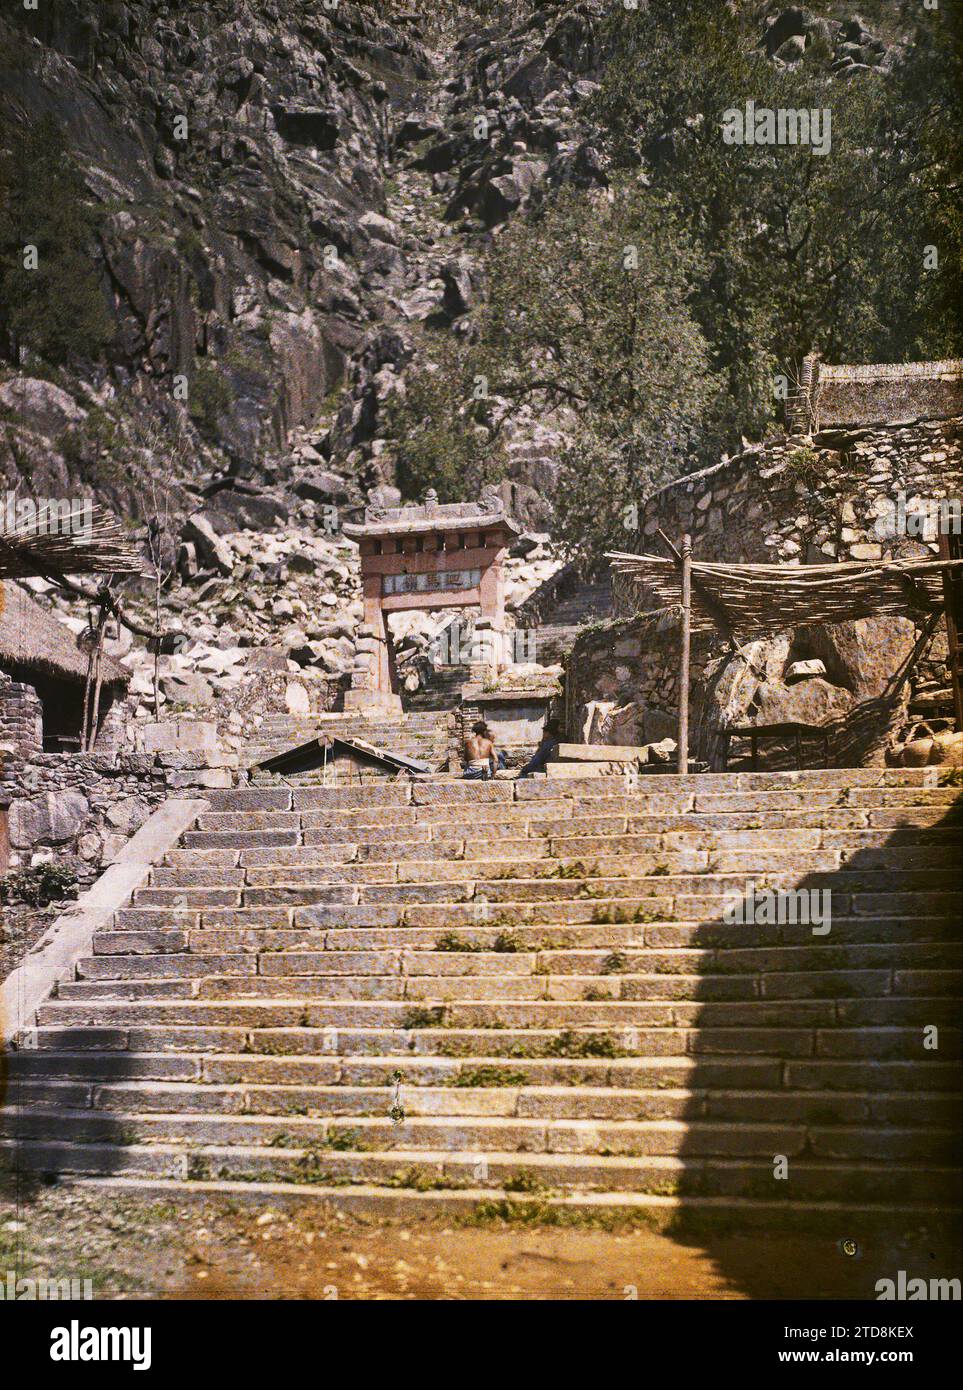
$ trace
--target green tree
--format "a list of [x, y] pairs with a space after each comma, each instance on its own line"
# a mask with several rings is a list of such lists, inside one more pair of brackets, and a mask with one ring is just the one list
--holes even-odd
[[718, 383], [711, 371], [705, 341], [688, 305], [691, 284], [700, 272], [700, 259], [670, 206], [635, 179], [628, 179], [608, 195], [586, 194], [567, 187], [529, 222], [513, 224], [502, 236], [489, 271], [490, 293], [480, 332], [480, 355], [493, 392], [537, 415], [557, 413], [572, 442], [562, 453], [556, 501], [560, 534], [572, 550], [593, 558], [613, 544], [627, 544], [620, 516], [655, 486], [709, 457], [718, 441], [715, 426], [720, 407]]
[[[21, 348], [28, 347], [53, 364], [95, 357], [110, 338], [111, 326], [92, 253], [101, 215], [91, 200], [77, 165], [67, 151], [61, 131], [52, 119], [46, 118], [27, 127], [7, 125], [0, 133], [0, 326], [13, 361]], [[24, 247], [37, 247], [37, 269], [24, 268]]]
[[505, 423], [524, 416], [558, 429], [570, 443], [560, 456], [561, 481], [555, 498], [561, 533], [572, 550], [593, 558], [612, 545], [628, 543], [621, 519], [624, 508], [658, 484], [713, 455], [720, 402], [704, 339], [686, 303], [699, 261], [671, 209], [636, 180], [628, 180], [608, 197], [564, 188], [532, 216], [511, 224], [499, 239], [487, 267], [489, 294], [470, 345], [435, 352], [435, 366], [416, 375], [389, 425], [402, 488], [413, 493], [432, 483], [443, 497], [461, 497], [503, 467]]
[[[618, 167], [645, 168], [655, 189], [674, 197], [688, 231], [704, 255], [704, 270], [694, 286], [693, 307], [729, 386], [729, 436], [762, 431], [773, 415], [772, 375], [797, 370], [805, 353], [818, 348], [828, 360], [899, 360], [954, 351], [959, 344], [960, 257], [957, 156], [952, 155], [962, 89], [951, 14], [910, 9], [903, 23], [915, 27], [908, 59], [889, 73], [865, 72], [844, 81], [829, 75], [830, 44], [817, 38], [797, 68], [777, 69], [760, 48], [760, 33], [741, 10], [710, 0], [691, 0], [684, 8], [653, 3], [644, 11], [615, 10], [607, 27], [608, 60], [594, 107]], [[819, 155], [812, 147], [727, 145], [722, 138], [723, 114], [749, 100], [769, 109], [831, 109], [832, 139], [829, 154]], [[924, 269], [924, 249], [937, 244], [942, 266], [937, 274]]]
[[473, 380], [476, 354], [446, 334], [428, 334], [422, 344], [419, 367], [406, 380], [404, 395], [393, 397], [386, 413], [386, 434], [393, 446], [398, 484], [406, 495], [419, 498], [428, 487], [434, 487], [442, 501], [456, 501], [472, 495], [494, 474], [497, 452], [489, 422], [488, 403], [479, 393], [478, 383]]

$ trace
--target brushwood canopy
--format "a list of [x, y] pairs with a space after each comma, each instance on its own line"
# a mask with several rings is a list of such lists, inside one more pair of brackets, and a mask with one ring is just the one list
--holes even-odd
[[[910, 559], [812, 565], [720, 564], [692, 560], [691, 632], [706, 634], [717, 631], [745, 637], [821, 623], [834, 623], [871, 616], [896, 615], [917, 618], [943, 610], [943, 571], [963, 569], [963, 559]], [[663, 613], [682, 606], [682, 576], [679, 561], [657, 556], [616, 552], [608, 554], [618, 593], [641, 613]]]

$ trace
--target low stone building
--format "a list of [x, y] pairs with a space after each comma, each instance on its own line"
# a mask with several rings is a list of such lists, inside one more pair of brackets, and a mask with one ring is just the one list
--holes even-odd
[[[937, 557], [940, 522], [953, 523], [963, 498], [963, 363], [945, 362], [899, 366], [811, 368], [803, 402], [790, 414], [795, 434], [775, 436], [715, 465], [671, 482], [640, 503], [612, 549], [665, 556], [659, 530], [675, 542], [690, 533], [694, 559], [719, 564], [813, 564]], [[694, 752], [718, 768], [725, 727], [793, 723], [840, 728], [837, 762], [882, 762], [922, 710], [946, 724], [952, 712], [944, 623], [928, 634], [921, 619], [885, 617], [807, 626], [786, 633], [744, 634], [732, 650], [721, 637], [693, 642], [690, 699]], [[567, 670], [568, 723], [572, 729], [586, 728], [596, 740], [639, 745], [673, 735], [678, 705], [677, 627], [668, 619], [637, 617], [635, 595], [616, 589], [617, 619], [580, 637]]]
[[[4, 581], [0, 617], [0, 745], [5, 745], [14, 757], [25, 758], [42, 751], [55, 753], [79, 748], [88, 662], [73, 633], [31, 597], [25, 589], [11, 581]], [[131, 673], [105, 653], [102, 658], [102, 681], [97, 747], [102, 749], [116, 746], [123, 736], [125, 696]]]

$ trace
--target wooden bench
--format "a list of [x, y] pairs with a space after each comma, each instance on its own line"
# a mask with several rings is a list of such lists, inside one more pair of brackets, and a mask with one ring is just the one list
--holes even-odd
[[832, 726], [810, 725], [792, 721], [764, 725], [732, 726], [723, 730], [722, 757], [722, 771], [728, 770], [731, 740], [735, 738], [749, 739], [751, 751], [751, 769], [758, 770], [758, 741], [765, 739], [791, 739], [794, 745], [796, 768], [802, 769], [802, 742], [805, 738], [821, 740], [823, 747], [823, 767], [831, 766], [834, 730]]

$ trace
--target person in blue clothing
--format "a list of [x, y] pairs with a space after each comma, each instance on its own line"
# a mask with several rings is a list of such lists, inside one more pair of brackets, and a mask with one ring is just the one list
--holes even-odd
[[544, 770], [545, 766], [556, 756], [562, 736], [559, 721], [555, 719], [549, 719], [544, 726], [539, 744], [532, 757], [519, 772], [519, 778], [523, 778]]

